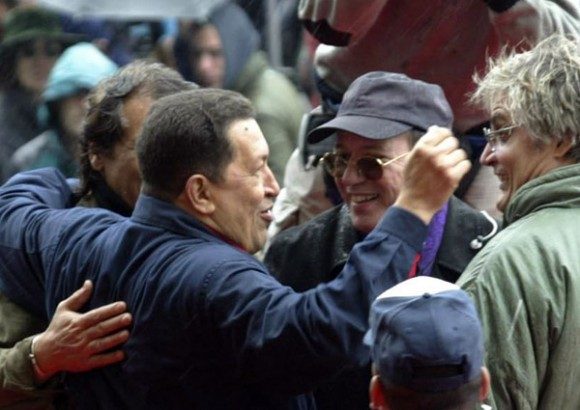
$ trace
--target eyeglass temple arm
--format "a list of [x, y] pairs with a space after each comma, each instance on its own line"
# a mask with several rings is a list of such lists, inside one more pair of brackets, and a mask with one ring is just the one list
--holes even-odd
[[405, 157], [411, 153], [411, 151], [408, 151], [393, 158], [387, 161], [383, 164], [382, 165], [383, 167], [388, 165], [400, 159]]

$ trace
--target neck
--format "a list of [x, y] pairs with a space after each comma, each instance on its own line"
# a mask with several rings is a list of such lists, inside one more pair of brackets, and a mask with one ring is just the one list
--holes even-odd
[[198, 211], [191, 203], [183, 191], [174, 201], [172, 201], [174, 205], [181, 209], [185, 212], [193, 217], [201, 223], [214, 235], [232, 246], [241, 250], [246, 251], [241, 245], [230, 238], [223, 234], [218, 225], [206, 214]]

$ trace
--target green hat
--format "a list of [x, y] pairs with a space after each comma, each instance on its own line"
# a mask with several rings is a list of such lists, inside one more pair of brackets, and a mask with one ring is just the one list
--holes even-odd
[[4, 69], [0, 71], [12, 70], [14, 62], [15, 53], [19, 46], [28, 41], [40, 38], [45, 39], [56, 40], [62, 43], [65, 47], [81, 40], [85, 37], [79, 34], [63, 33], [60, 20], [57, 14], [48, 10], [36, 7], [17, 7], [7, 13], [4, 23], [4, 29], [2, 41], [0, 44], [0, 60]]

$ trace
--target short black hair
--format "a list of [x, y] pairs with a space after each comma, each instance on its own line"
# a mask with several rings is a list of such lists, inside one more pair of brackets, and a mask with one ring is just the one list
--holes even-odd
[[237, 92], [211, 88], [183, 92], [163, 98], [153, 104], [149, 115], [143, 127], [142, 133], [137, 145], [137, 153], [143, 180], [143, 192], [158, 198], [171, 201], [183, 191], [187, 179], [193, 174], [202, 174], [212, 181], [222, 180], [224, 168], [232, 161], [234, 153], [230, 140], [226, 134], [229, 126], [236, 120], [254, 118], [255, 114], [250, 101]]

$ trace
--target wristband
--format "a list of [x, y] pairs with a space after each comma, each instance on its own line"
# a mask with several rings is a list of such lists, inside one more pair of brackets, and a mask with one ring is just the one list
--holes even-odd
[[39, 335], [38, 335], [33, 338], [31, 345], [31, 350], [29, 354], [29, 356], [33, 369], [36, 378], [40, 381], [45, 381], [49, 379], [50, 375], [42, 370], [39, 366], [35, 355], [35, 346]]

